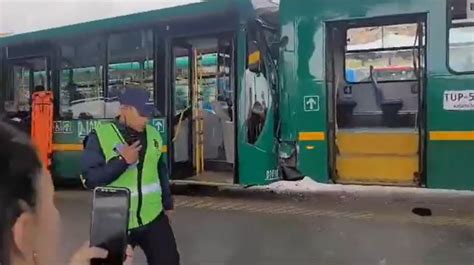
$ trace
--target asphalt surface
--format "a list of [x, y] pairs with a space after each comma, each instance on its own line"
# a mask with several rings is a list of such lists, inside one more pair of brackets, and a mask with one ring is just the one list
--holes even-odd
[[[449, 201], [432, 203], [423, 201], [405, 200], [364, 199], [328, 196], [309, 199], [241, 197], [235, 195], [230, 197], [175, 196], [177, 208], [172, 217], [172, 224], [174, 228], [183, 265], [233, 265], [270, 264], [274, 265], [337, 264], [375, 264], [379, 265], [400, 264], [474, 264], [474, 201]], [[56, 203], [61, 213], [63, 222], [62, 259], [66, 259], [88, 238], [91, 201], [90, 192], [62, 191], [57, 193]], [[146, 265], [146, 260], [138, 250], [133, 264]], [[431, 211], [431, 216], [419, 216], [412, 213], [414, 207], [422, 208], [421, 213], [429, 213], [426, 209]]]

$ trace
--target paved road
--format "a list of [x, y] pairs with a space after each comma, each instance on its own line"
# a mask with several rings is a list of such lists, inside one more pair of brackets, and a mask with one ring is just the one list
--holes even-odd
[[[235, 265], [268, 264], [275, 265], [336, 264], [371, 264], [382, 265], [399, 264], [403, 265], [412, 264], [474, 264], [474, 214], [472, 202], [463, 205], [435, 204], [431, 205], [421, 202], [397, 201], [370, 201], [342, 198], [337, 198], [302, 201], [272, 199], [212, 197], [194, 197], [176, 196], [177, 211], [173, 217], [173, 224], [184, 265]], [[85, 192], [58, 192], [57, 203], [63, 218], [64, 244], [62, 245], [64, 257], [69, 256], [71, 252], [87, 239], [89, 226], [90, 194]], [[420, 217], [410, 213], [414, 206], [428, 207], [434, 212], [432, 217]], [[144, 257], [139, 252], [135, 264], [146, 265]]]

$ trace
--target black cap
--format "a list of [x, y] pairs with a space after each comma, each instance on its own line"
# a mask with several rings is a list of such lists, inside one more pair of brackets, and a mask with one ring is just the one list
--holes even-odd
[[119, 101], [121, 105], [125, 105], [135, 107], [140, 115], [143, 117], [147, 117], [149, 118], [153, 116], [154, 110], [153, 102], [150, 101], [150, 93], [146, 89], [137, 87], [132, 87], [128, 86], [120, 97]]

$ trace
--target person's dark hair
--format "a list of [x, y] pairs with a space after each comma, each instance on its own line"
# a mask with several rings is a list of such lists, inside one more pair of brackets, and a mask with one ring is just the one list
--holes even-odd
[[34, 89], [35, 92], [38, 92], [45, 91], [45, 87], [42, 85], [37, 85]]
[[12, 233], [12, 228], [16, 220], [25, 209], [25, 205], [32, 209], [36, 207], [37, 187], [37, 180], [41, 172], [42, 166], [35, 149], [26, 135], [13, 127], [3, 122], [0, 122], [0, 167], [1, 171], [0, 176], [0, 265], [10, 265], [10, 260]]

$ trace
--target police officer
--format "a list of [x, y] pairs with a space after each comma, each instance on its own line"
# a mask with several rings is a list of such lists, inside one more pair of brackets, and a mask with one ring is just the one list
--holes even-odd
[[149, 94], [145, 89], [134, 87], [127, 87], [120, 97], [120, 110], [119, 117], [113, 122], [101, 124], [85, 138], [85, 146], [81, 161], [81, 167], [84, 184], [89, 188], [107, 185], [117, 187], [127, 187], [131, 192], [131, 202], [129, 228], [130, 234], [130, 244], [135, 247], [137, 245], [143, 249], [149, 265], [179, 265], [179, 256], [174, 235], [166, 212], [173, 210], [173, 205], [166, 168], [162, 154], [163, 143], [159, 132], [153, 127], [147, 124], [153, 112], [153, 107], [147, 104], [149, 99]]

